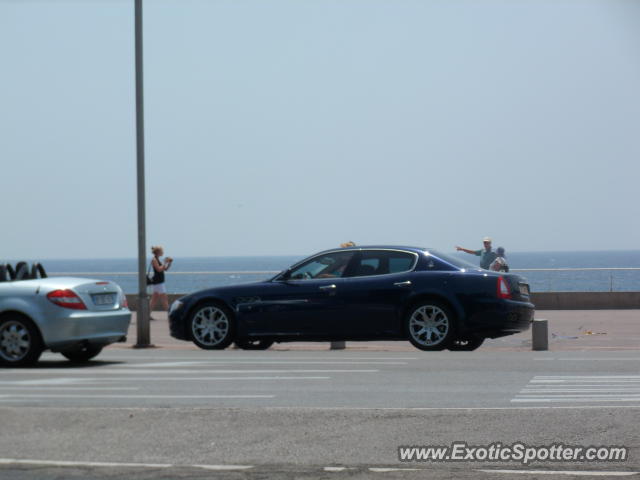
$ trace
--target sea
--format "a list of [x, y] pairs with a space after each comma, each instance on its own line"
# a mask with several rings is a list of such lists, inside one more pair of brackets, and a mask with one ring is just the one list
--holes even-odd
[[[640, 291], [640, 250], [626, 251], [534, 252], [514, 252], [507, 255], [511, 271], [526, 277], [533, 292], [563, 292]], [[307, 256], [305, 255], [281, 256], [190, 257], [175, 257], [172, 269], [166, 274], [166, 285], [169, 293], [184, 294], [207, 288], [265, 280]], [[50, 276], [69, 275], [110, 280], [119, 284], [126, 293], [138, 293], [137, 258], [123, 259], [25, 259], [30, 262], [37, 261], [43, 265]], [[477, 265], [478, 257], [458, 252], [445, 252]]]

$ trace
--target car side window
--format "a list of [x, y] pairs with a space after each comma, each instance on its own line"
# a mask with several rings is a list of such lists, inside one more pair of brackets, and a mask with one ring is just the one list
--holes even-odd
[[335, 252], [317, 256], [292, 270], [288, 277], [290, 280], [304, 280], [326, 278], [339, 278], [343, 276], [350, 261], [355, 253], [349, 250], [348, 252]]
[[362, 276], [380, 275], [410, 271], [416, 263], [416, 255], [406, 252], [386, 250], [363, 251], [361, 257], [357, 263], [351, 276], [357, 277]]
[[389, 273], [399, 273], [411, 270], [415, 261], [415, 257], [412, 255], [399, 252], [393, 256], [389, 260]]
[[426, 266], [427, 270], [436, 271], [450, 271], [455, 268], [432, 256], [427, 257]]

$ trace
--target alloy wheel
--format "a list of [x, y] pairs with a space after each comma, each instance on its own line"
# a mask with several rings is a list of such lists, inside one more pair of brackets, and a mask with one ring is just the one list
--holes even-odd
[[434, 305], [423, 305], [413, 311], [409, 321], [409, 332], [415, 342], [426, 347], [434, 347], [441, 344], [446, 339], [450, 329], [450, 321], [445, 311], [438, 306]]
[[24, 359], [30, 352], [32, 345], [32, 340], [31, 335], [27, 327], [21, 322], [12, 320], [5, 323], [0, 326], [0, 357], [10, 363], [17, 363]]
[[227, 314], [221, 309], [215, 306], [205, 306], [196, 312], [192, 319], [191, 326], [193, 337], [198, 343], [206, 347], [214, 347], [220, 345], [228, 338], [231, 325]]

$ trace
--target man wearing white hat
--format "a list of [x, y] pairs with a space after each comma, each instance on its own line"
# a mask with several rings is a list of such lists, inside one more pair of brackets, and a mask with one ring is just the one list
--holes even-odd
[[474, 250], [466, 249], [460, 246], [456, 246], [456, 251], [461, 251], [481, 257], [480, 260], [480, 267], [484, 269], [489, 269], [492, 262], [496, 259], [497, 255], [492, 249], [492, 239], [489, 237], [484, 237], [483, 242], [484, 248], [480, 250]]

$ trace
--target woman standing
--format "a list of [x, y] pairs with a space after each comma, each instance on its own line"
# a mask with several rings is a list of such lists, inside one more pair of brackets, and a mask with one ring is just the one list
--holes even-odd
[[163, 262], [161, 258], [164, 255], [163, 246], [152, 246], [151, 250], [154, 256], [151, 263], [153, 268], [152, 295], [150, 302], [150, 311], [152, 311], [159, 301], [163, 311], [168, 311], [169, 307], [167, 293], [165, 283], [165, 273], [171, 266], [173, 259], [167, 256]]

